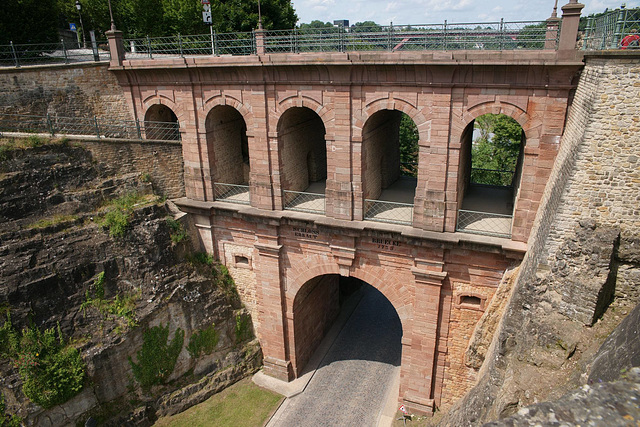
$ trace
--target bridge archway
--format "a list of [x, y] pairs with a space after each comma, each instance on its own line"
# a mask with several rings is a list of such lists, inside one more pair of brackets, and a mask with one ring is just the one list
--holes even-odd
[[285, 209], [307, 210], [324, 212], [324, 195], [326, 187], [327, 169], [326, 129], [322, 120], [316, 112], [306, 107], [291, 107], [283, 113], [278, 122], [277, 128], [280, 164], [280, 177]]
[[145, 138], [155, 140], [180, 140], [179, 125], [178, 118], [175, 112], [169, 107], [163, 104], [152, 104], [147, 110], [145, 114], [144, 121]]
[[465, 128], [461, 136], [461, 149], [458, 179], [458, 207], [457, 230], [472, 233], [491, 234], [501, 237], [511, 237], [514, 208], [522, 175], [526, 134], [521, 124], [511, 116], [503, 113], [485, 113], [474, 118]]
[[417, 184], [418, 164], [418, 142], [419, 138], [418, 129], [414, 121], [405, 113], [398, 110], [384, 109], [376, 112], [369, 117], [362, 128], [362, 182], [364, 198], [364, 215], [366, 219], [388, 222], [394, 222], [410, 224], [412, 220], [412, 212]]
[[[401, 362], [403, 325], [399, 315], [394, 306], [383, 293], [370, 284], [355, 277], [347, 277], [336, 274], [323, 274], [307, 280], [298, 290], [292, 302], [291, 317], [293, 336], [290, 341], [292, 361], [296, 376], [300, 376], [305, 370], [306, 365], [333, 324], [338, 316], [345, 303], [349, 303], [351, 311], [358, 303], [358, 299], [370, 293], [375, 293], [376, 307], [358, 308], [362, 310], [385, 310], [385, 320], [393, 323], [391, 331], [385, 331], [384, 343], [379, 344], [386, 346], [389, 353], [384, 355], [384, 360], [391, 361], [395, 366], [399, 366]], [[371, 354], [356, 353], [354, 357], [363, 358], [375, 358], [379, 356], [374, 349], [370, 349]], [[363, 333], [374, 334], [380, 333], [374, 329], [387, 326], [370, 325], [370, 329]]]
[[250, 176], [249, 147], [246, 123], [241, 113], [233, 107], [226, 105], [217, 105], [210, 110], [206, 117], [205, 124], [206, 138], [209, 167], [215, 199], [229, 198], [242, 199], [248, 203], [249, 199], [248, 185]]

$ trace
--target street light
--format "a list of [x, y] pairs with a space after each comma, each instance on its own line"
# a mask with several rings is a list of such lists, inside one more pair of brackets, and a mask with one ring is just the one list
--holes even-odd
[[87, 49], [86, 48], [87, 46], [86, 43], [86, 38], [82, 19], [81, 10], [82, 7], [79, 1], [80, 0], [76, 0], [75, 3], [76, 9], [77, 9], [79, 13], [80, 25], [82, 32], [83, 48]]

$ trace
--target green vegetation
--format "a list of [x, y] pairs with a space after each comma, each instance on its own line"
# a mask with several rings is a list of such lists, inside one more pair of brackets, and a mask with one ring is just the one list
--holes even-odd
[[11, 415], [6, 413], [6, 408], [4, 396], [1, 392], [0, 395], [0, 427], [20, 427], [22, 424], [22, 419], [16, 415]]
[[59, 325], [57, 329], [57, 337], [53, 328], [47, 329], [43, 331], [33, 326], [23, 329], [21, 334], [14, 330], [8, 314], [7, 319], [0, 331], [0, 345], [3, 357], [9, 357], [17, 368], [23, 383], [23, 392], [31, 401], [45, 408], [49, 408], [66, 401], [77, 394], [82, 389], [85, 375], [84, 364], [78, 350], [70, 346], [64, 341]]
[[137, 326], [137, 322], [135, 310], [136, 301], [140, 296], [141, 292], [121, 296], [118, 293], [113, 300], [104, 300], [104, 272], [100, 272], [97, 276], [92, 286], [93, 290], [93, 296], [91, 296], [89, 290], [86, 291], [85, 300], [80, 306], [83, 311], [90, 307], [94, 307], [105, 317], [111, 316], [115, 320], [125, 320], [125, 325], [119, 325], [116, 331], [120, 332], [124, 326], [131, 328]]
[[214, 260], [211, 255], [204, 252], [196, 252], [194, 253], [188, 253], [185, 257], [187, 261], [191, 264], [195, 266], [211, 266], [214, 264]]
[[[472, 152], [472, 182], [483, 184], [511, 186], [512, 173], [515, 169], [520, 151], [522, 136], [522, 128], [514, 119], [502, 114], [486, 114], [475, 119], [475, 128], [481, 134], [473, 141]], [[506, 173], [496, 171], [508, 171]]]
[[417, 177], [418, 161], [418, 144], [419, 136], [417, 127], [413, 121], [408, 115], [403, 113], [400, 124], [399, 133], [400, 158], [402, 175], [414, 177]]
[[192, 358], [197, 359], [202, 354], [208, 355], [212, 353], [219, 341], [219, 335], [215, 328], [215, 324], [212, 323], [210, 326], [202, 330], [199, 330], [193, 333], [187, 346], [187, 349]]
[[42, 219], [29, 225], [25, 228], [32, 229], [42, 229], [57, 225], [62, 223], [74, 221], [78, 218], [76, 215], [55, 215], [54, 217]]
[[159, 427], [202, 427], [214, 425], [221, 426], [248, 427], [260, 426], [264, 424], [271, 413], [275, 411], [283, 397], [273, 392], [261, 388], [254, 384], [248, 378], [242, 380], [235, 384], [216, 394], [204, 402], [189, 409], [182, 413], [169, 417], [159, 419], [154, 426]]
[[170, 217], [166, 218], [167, 223], [171, 230], [170, 235], [171, 241], [176, 244], [188, 239], [188, 235], [186, 231], [180, 222]]
[[235, 319], [236, 321], [235, 334], [236, 338], [236, 342], [240, 342], [245, 341], [253, 337], [252, 324], [250, 316], [247, 314], [237, 314]]
[[170, 376], [174, 369], [179, 354], [182, 348], [184, 341], [184, 331], [179, 328], [175, 331], [173, 339], [168, 344], [169, 332], [169, 323], [165, 326], [161, 325], [147, 329], [143, 335], [143, 343], [141, 349], [136, 353], [137, 363], [133, 362], [132, 358], [129, 356], [129, 362], [132, 368], [134, 376], [145, 392], [149, 391], [151, 386], [163, 383]]
[[107, 210], [101, 225], [109, 229], [109, 233], [112, 237], [117, 238], [123, 237], [128, 227], [134, 208], [140, 205], [151, 202], [150, 196], [142, 195], [138, 193], [132, 192], [124, 195], [110, 202], [107, 206]]

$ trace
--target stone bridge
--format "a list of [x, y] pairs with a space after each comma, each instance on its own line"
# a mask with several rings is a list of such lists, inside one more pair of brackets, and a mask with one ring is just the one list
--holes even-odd
[[[500, 306], [496, 294], [506, 269], [519, 263], [527, 249], [526, 243], [563, 134], [566, 114], [583, 62], [574, 47], [581, 5], [573, 1], [565, 6], [559, 46], [541, 51], [479, 51], [361, 52], [165, 58], [124, 61], [117, 32], [110, 32], [112, 55], [111, 70], [117, 77], [137, 119], [178, 123], [183, 150], [186, 197], [177, 202], [191, 217], [205, 250], [220, 258], [234, 277], [244, 302], [251, 311], [264, 354], [265, 372], [286, 381], [298, 376], [339, 311], [340, 296], [348, 277], [379, 289], [395, 308], [403, 326], [400, 401], [415, 412], [428, 413], [461, 397], [474, 383], [478, 366], [466, 358], [467, 349], [478, 344], [471, 338], [482, 315]], [[471, 177], [471, 154], [474, 120], [487, 113], [506, 114], [522, 126], [523, 142], [515, 174], [508, 188], [499, 190], [474, 186]], [[417, 177], [401, 177], [398, 133], [402, 114], [406, 114], [418, 129]], [[491, 331], [476, 331], [475, 337], [490, 337]]]

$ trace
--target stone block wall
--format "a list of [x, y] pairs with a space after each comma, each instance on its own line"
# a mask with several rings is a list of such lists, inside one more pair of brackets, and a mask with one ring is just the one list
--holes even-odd
[[24, 67], [18, 70], [0, 69], [0, 113], [35, 115], [43, 116], [47, 114], [62, 117], [78, 117], [87, 118], [97, 117], [101, 120], [133, 120], [134, 116], [123, 94], [123, 90], [114, 74], [107, 70], [108, 64], [82, 64]]
[[[619, 289], [640, 265], [631, 254], [640, 233], [640, 87], [640, 57], [611, 52], [606, 55], [587, 56], [587, 60], [570, 113], [556, 163], [545, 192], [537, 222], [532, 232], [528, 261], [523, 265], [522, 280], [540, 280], [553, 274], [550, 285], [561, 296], [563, 313], [576, 320], [591, 323], [597, 314], [598, 300], [595, 296], [606, 284], [610, 263], [623, 272]], [[603, 250], [609, 253], [600, 262], [604, 271], [600, 274], [592, 274], [579, 280], [573, 280], [566, 269], [571, 267], [576, 271], [583, 269]], [[614, 233], [597, 244], [584, 245], [590, 238], [584, 237], [585, 229], [592, 229], [591, 234]], [[583, 262], [575, 260], [582, 250]], [[599, 282], [593, 286], [586, 286], [595, 281]], [[618, 236], [622, 237], [618, 249]]]
[[120, 174], [129, 173], [137, 173], [148, 176], [156, 193], [171, 198], [183, 197], [185, 193], [183, 173], [182, 147], [180, 143], [171, 141], [161, 142], [147, 142], [108, 140], [73, 140], [77, 143], [90, 150], [96, 160], [102, 163], [114, 173]]

